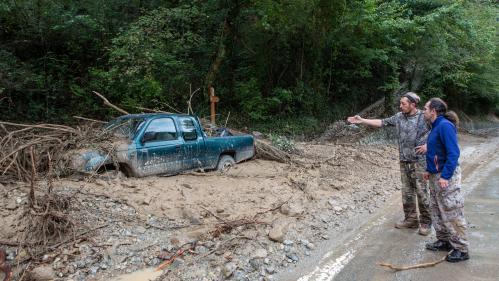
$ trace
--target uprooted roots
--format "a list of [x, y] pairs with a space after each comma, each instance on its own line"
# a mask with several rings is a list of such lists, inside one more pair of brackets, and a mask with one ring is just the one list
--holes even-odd
[[72, 202], [72, 197], [65, 195], [51, 192], [37, 198], [32, 207], [28, 206], [25, 211], [24, 217], [26, 222], [25, 227], [25, 236], [24, 240], [30, 251], [32, 256], [36, 256], [48, 250], [54, 244], [63, 240], [69, 235], [75, 234], [75, 223], [71, 218], [69, 213]]

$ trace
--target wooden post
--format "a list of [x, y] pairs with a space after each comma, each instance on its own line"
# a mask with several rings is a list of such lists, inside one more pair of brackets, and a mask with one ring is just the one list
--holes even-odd
[[210, 103], [211, 121], [212, 125], [215, 125], [216, 108], [215, 106], [218, 101], [219, 103], [219, 98], [216, 96], [215, 95], [214, 89], [211, 85], [209, 88]]

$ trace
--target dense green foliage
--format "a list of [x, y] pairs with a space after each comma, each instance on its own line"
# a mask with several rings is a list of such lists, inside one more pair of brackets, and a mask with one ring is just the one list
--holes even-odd
[[105, 106], [91, 91], [101, 92], [113, 103], [131, 112], [140, 112], [139, 106], [170, 111], [175, 108], [186, 113], [190, 94], [199, 88], [192, 100], [194, 111], [201, 116], [208, 115], [207, 87], [212, 84], [221, 100], [218, 107], [223, 116], [231, 112], [232, 120], [239, 120], [239, 126], [278, 126], [281, 131], [296, 135], [301, 128], [318, 129], [319, 122], [344, 117], [383, 97], [393, 99], [392, 92], [403, 84], [427, 97], [440, 96], [448, 100], [452, 107], [471, 113], [499, 112], [499, 61], [497, 27], [497, 6], [494, 1], [406, 0], [391, 1], [301, 0], [284, 1], [266, 0], [180, 0], [104, 1], [9, 0], [0, 2], [0, 106], [4, 119], [67, 121], [73, 115], [104, 118], [118, 114]]

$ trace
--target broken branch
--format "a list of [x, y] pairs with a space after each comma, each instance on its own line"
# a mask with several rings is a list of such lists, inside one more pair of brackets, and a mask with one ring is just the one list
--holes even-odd
[[101, 94], [95, 91], [92, 91], [92, 92], [103, 100], [105, 105], [109, 106], [118, 111], [124, 114], [128, 115], [129, 113], [126, 111], [120, 108], [109, 102], [109, 100]]

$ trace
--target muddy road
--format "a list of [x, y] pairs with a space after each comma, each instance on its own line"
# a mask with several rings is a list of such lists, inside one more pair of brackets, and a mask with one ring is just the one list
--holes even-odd
[[[406, 264], [435, 258], [421, 250], [426, 238], [409, 231], [396, 231], [392, 224], [403, 216], [400, 200], [400, 177], [397, 149], [395, 145], [338, 143], [323, 141], [296, 144], [300, 151], [292, 165], [260, 160], [253, 160], [242, 163], [227, 172], [192, 173], [170, 177], [126, 178], [119, 174], [110, 173], [89, 179], [76, 177], [53, 181], [54, 193], [68, 195], [73, 199], [68, 211], [77, 228], [65, 238], [65, 243], [50, 248], [35, 258], [30, 247], [15, 246], [26, 234], [24, 211], [29, 191], [29, 183], [9, 182], [1, 184], [0, 209], [1, 215], [0, 246], [7, 251], [7, 262], [14, 265], [15, 280], [23, 276], [42, 281], [44, 276], [59, 280], [296, 280], [330, 280], [328, 276], [351, 276], [352, 280], [372, 280], [364, 276], [380, 276], [380, 281], [398, 275], [379, 268], [374, 264], [378, 261]], [[498, 138], [485, 138], [466, 135], [460, 137], [466, 160], [464, 166], [465, 176], [476, 173], [497, 155]], [[489, 236], [485, 229], [476, 235], [470, 234], [471, 249], [475, 251], [476, 239]], [[43, 191], [47, 183], [37, 182], [38, 192]], [[358, 272], [348, 272], [349, 267], [363, 269]], [[478, 227], [480, 222], [469, 217], [470, 222]], [[471, 264], [475, 263], [477, 252], [472, 254]], [[160, 264], [166, 264], [162, 270], [156, 270]], [[324, 265], [329, 269], [323, 273]]]
[[499, 193], [497, 187], [499, 180], [499, 139], [495, 138], [486, 142], [480, 142], [477, 138], [462, 137], [461, 141], [464, 148], [462, 152], [463, 179], [463, 190], [466, 194], [465, 213], [468, 224], [468, 237], [470, 244], [471, 260], [455, 264], [444, 262], [434, 267], [395, 272], [378, 265], [381, 261], [396, 265], [412, 265], [440, 260], [446, 253], [425, 250], [424, 244], [435, 240], [434, 231], [429, 237], [419, 236], [415, 230], [398, 230], [392, 226], [400, 219], [401, 203], [399, 194], [394, 194], [385, 207], [377, 210], [376, 214], [364, 221], [353, 222], [344, 235], [338, 233], [338, 239], [319, 255], [290, 271], [279, 273], [277, 280], [321, 281], [330, 280], [483, 280], [499, 280], [499, 243], [496, 238], [499, 228]]

